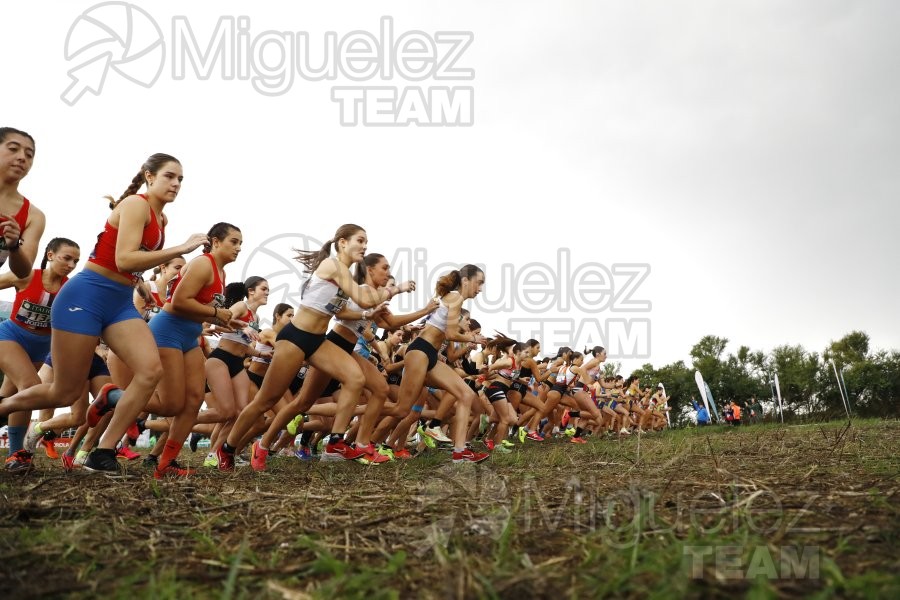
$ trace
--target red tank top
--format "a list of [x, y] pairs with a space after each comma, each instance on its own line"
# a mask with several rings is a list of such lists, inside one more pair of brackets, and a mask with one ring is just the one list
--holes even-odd
[[[212, 255], [205, 252], [202, 256], [208, 257], [211, 262], [214, 274], [214, 279], [213, 283], [205, 286], [199, 291], [195, 299], [202, 304], [213, 306], [217, 308], [222, 308], [224, 304], [224, 282], [222, 277], [220, 277], [219, 270]], [[183, 269], [169, 284], [167, 291], [166, 303], [170, 303], [177, 287], [182, 277]]]
[[[30, 331], [50, 331], [51, 305], [58, 292], [49, 292], [44, 287], [42, 277], [43, 270], [36, 269], [28, 286], [23, 291], [17, 292], [11, 313], [11, 319], [18, 325]], [[68, 280], [64, 277], [63, 284]]]
[[[30, 204], [28, 199], [23, 197], [23, 204], [19, 211], [12, 217], [17, 223], [21, 232], [24, 232], [26, 227], [29, 212]], [[3, 265], [8, 257], [9, 252], [6, 245], [5, 238], [0, 237], [0, 265]]]
[[[118, 233], [118, 229], [112, 226], [107, 219], [104, 230], [98, 236], [98, 240], [89, 258], [88, 262], [96, 264], [131, 280], [134, 285], [142, 279], [142, 271], [130, 273], [121, 270], [116, 266], [115, 253]], [[139, 250], [144, 251], [154, 251], [162, 248], [165, 240], [164, 229], [157, 220], [155, 212], [150, 210], [150, 222], [144, 227]], [[147, 197], [141, 193], [140, 197], [146, 201]]]

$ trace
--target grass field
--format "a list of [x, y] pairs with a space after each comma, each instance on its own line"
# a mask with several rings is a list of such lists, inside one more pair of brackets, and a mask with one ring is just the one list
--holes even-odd
[[[36, 471], [22, 478], [0, 474], [0, 589], [2, 597], [304, 598], [661, 597], [823, 597], [900, 598], [900, 421], [861, 421], [787, 426], [766, 425], [733, 429], [681, 430], [621, 440], [592, 439], [586, 446], [555, 442], [527, 445], [478, 465], [451, 465], [448, 454], [436, 451], [412, 461], [378, 465], [301, 463], [293, 458], [271, 458], [265, 474], [244, 469], [230, 475], [205, 470], [189, 480], [157, 482], [137, 464], [129, 465], [137, 477], [122, 482], [80, 473], [68, 474], [41, 455]], [[184, 453], [184, 462], [198, 463], [203, 456]]]

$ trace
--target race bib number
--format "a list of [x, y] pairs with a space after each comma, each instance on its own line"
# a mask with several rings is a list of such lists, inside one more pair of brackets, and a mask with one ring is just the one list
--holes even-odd
[[50, 328], [51, 307], [33, 303], [25, 299], [20, 307], [15, 317], [17, 321], [30, 328]]

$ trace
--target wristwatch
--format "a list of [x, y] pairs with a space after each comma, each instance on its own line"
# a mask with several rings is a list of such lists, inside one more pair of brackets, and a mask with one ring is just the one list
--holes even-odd
[[8, 248], [9, 253], [14, 253], [18, 252], [20, 248], [23, 244], [24, 243], [22, 238], [20, 237], [16, 243], [8, 247]]

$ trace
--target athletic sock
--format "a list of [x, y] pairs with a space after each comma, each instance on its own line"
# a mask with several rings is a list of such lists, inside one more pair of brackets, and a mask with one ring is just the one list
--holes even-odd
[[27, 431], [27, 426], [8, 426], [9, 450], [9, 456], [16, 452], [23, 449], [24, 441]]
[[172, 460], [176, 459], [180, 452], [183, 445], [168, 439], [164, 446], [163, 452], [159, 461], [159, 466], [163, 468], [167, 467]]

